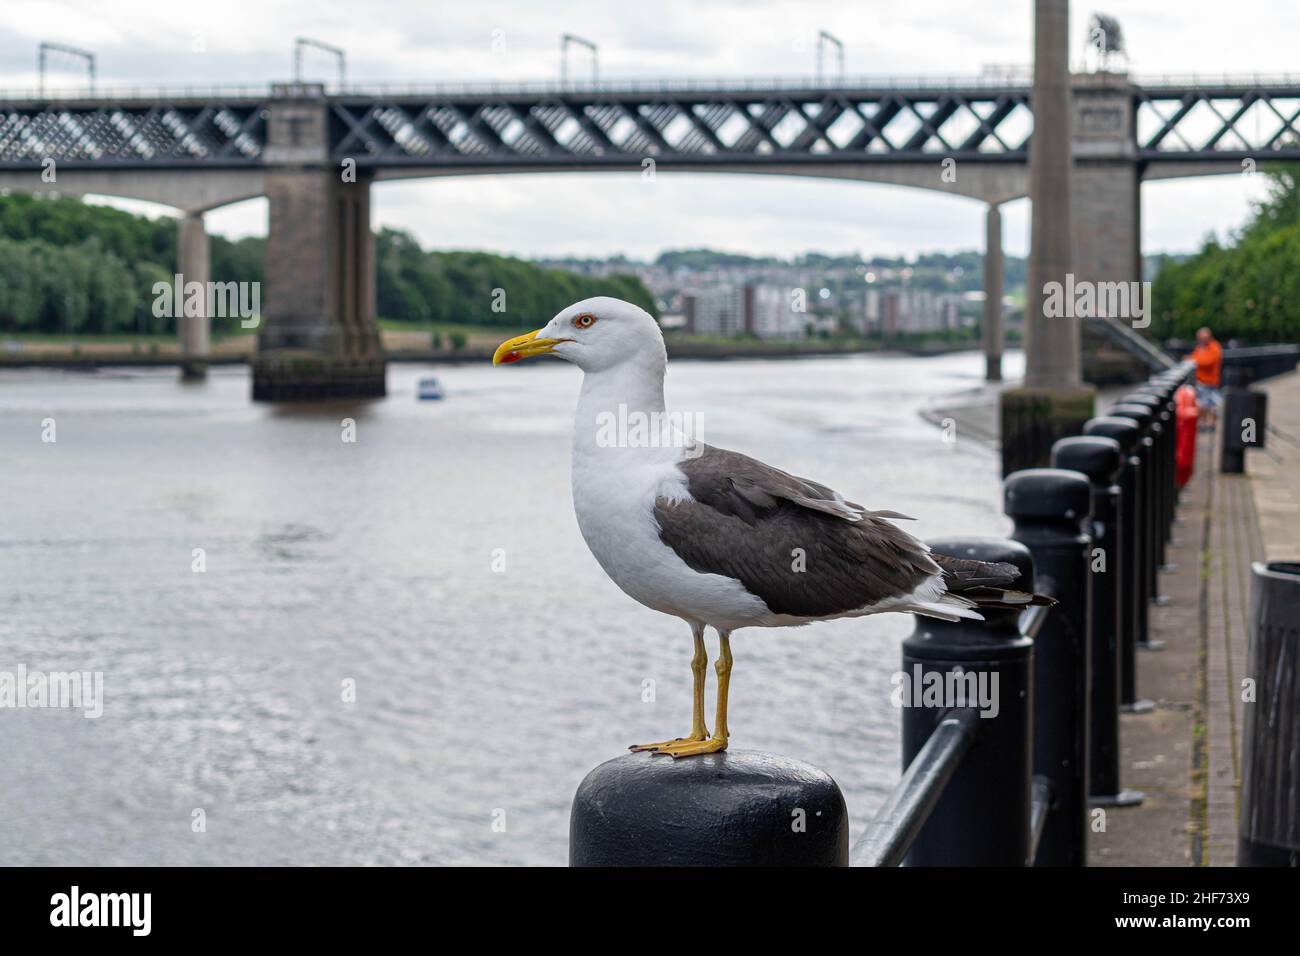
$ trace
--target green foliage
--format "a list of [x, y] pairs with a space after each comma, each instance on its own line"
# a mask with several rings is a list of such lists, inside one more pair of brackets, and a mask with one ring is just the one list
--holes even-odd
[[153, 220], [110, 207], [89, 205], [72, 198], [42, 198], [21, 193], [0, 197], [0, 236], [21, 241], [38, 239], [59, 247], [79, 245], [90, 236], [96, 237], [104, 250], [125, 261], [148, 260], [158, 262], [169, 268], [175, 267], [176, 225], [174, 220], [166, 219]]
[[1251, 220], [1229, 245], [1222, 245], [1213, 237], [1207, 238], [1199, 252], [1180, 261], [1164, 261], [1152, 284], [1153, 316], [1151, 331], [1155, 337], [1190, 340], [1200, 326], [1210, 326], [1219, 340], [1236, 339], [1244, 344], [1300, 341], [1300, 166], [1289, 164], [1262, 170], [1270, 179], [1269, 196], [1257, 205]]
[[[173, 284], [176, 270], [177, 222], [169, 218], [150, 219], [105, 206], [89, 205], [73, 198], [45, 198], [17, 194], [0, 197], [0, 331], [63, 334], [175, 334], [175, 318], [153, 316], [155, 283]], [[215, 281], [261, 281], [264, 240], [251, 238], [233, 242], [215, 235], [211, 240], [211, 278]], [[236, 331], [239, 318], [213, 319], [217, 334]]]
[[129, 327], [134, 314], [135, 300], [132, 290], [136, 276], [120, 257], [106, 250], [97, 238], [87, 239], [75, 245], [57, 246], [38, 238], [22, 242], [0, 237], [0, 329], [21, 332], [52, 331], [78, 333], [110, 332]]
[[212, 280], [219, 282], [263, 282], [264, 278], [265, 239], [261, 237], [247, 237], [234, 241], [228, 240], [220, 236], [212, 236], [210, 243], [210, 271]]
[[[72, 198], [42, 198], [18, 194], [0, 197], [0, 332], [103, 334], [175, 334], [175, 318], [153, 316], [156, 283], [173, 284], [177, 266], [177, 222], [169, 218], [150, 219], [105, 206], [88, 205]], [[514, 328], [543, 324], [571, 302], [594, 295], [612, 295], [632, 301], [654, 312], [653, 298], [633, 274], [594, 278], [542, 268], [522, 260], [476, 252], [426, 252], [406, 233], [384, 228], [376, 237], [378, 315], [411, 322], [473, 324]], [[265, 241], [261, 238], [228, 239], [213, 235], [210, 244], [210, 279], [215, 282], [263, 282]], [[239, 332], [239, 316], [212, 319], [216, 335]], [[494, 301], [505, 305], [502, 311], [493, 310]]]
[[564, 307], [590, 296], [608, 295], [634, 302], [653, 314], [657, 313], [651, 294], [635, 275], [614, 275], [601, 278], [544, 268], [524, 260], [481, 252], [427, 252], [406, 232], [384, 228], [376, 236], [378, 314], [385, 318], [420, 323], [451, 323], [517, 328], [543, 325]]

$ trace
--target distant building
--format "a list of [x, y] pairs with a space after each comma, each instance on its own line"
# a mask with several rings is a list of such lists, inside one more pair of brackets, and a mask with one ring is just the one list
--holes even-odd
[[880, 289], [872, 287], [865, 290], [863, 305], [863, 314], [862, 333], [866, 334], [879, 328], [881, 319], [881, 293]]
[[745, 330], [744, 299], [743, 290], [729, 285], [716, 285], [708, 288], [694, 289], [683, 293], [682, 302], [686, 330], [692, 334], [727, 337], [736, 336]]
[[795, 289], [769, 284], [754, 283], [745, 286], [745, 330], [763, 339], [795, 339], [805, 337], [808, 320], [807, 314], [795, 310]]
[[689, 290], [682, 294], [681, 307], [686, 331], [700, 335], [731, 337], [745, 333], [767, 340], [787, 340], [805, 338], [810, 325], [816, 325], [816, 317], [796, 306], [805, 306], [806, 300], [799, 288], [769, 283], [747, 283], [741, 286], [723, 284]]
[[900, 319], [901, 311], [901, 290], [893, 287], [882, 291], [881, 296], [880, 329], [883, 337], [890, 337], [902, 331]]
[[878, 321], [867, 320], [866, 326], [878, 328], [882, 335], [915, 334], [959, 328], [961, 295], [916, 288], [894, 288], [880, 289], [878, 304], [872, 304], [872, 294], [877, 290], [869, 290], [866, 315], [878, 310]]

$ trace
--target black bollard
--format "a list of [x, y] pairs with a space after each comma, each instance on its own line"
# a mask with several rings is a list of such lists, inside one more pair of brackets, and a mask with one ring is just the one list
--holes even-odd
[[1152, 424], [1148, 426], [1148, 434], [1152, 437], [1154, 444], [1151, 462], [1152, 468], [1150, 479], [1152, 515], [1155, 551], [1154, 558], [1157, 567], [1164, 563], [1163, 522], [1162, 516], [1164, 511], [1163, 492], [1167, 430], [1163, 413], [1163, 402], [1158, 396], [1145, 391], [1135, 391], [1124, 396], [1115, 404], [1139, 404], [1148, 408], [1152, 415]]
[[[1172, 541], [1173, 520], [1175, 515], [1177, 495], [1176, 480], [1176, 437], [1177, 411], [1174, 393], [1177, 386], [1164, 379], [1157, 379], [1137, 388], [1137, 392], [1151, 395], [1159, 399], [1164, 413], [1161, 418], [1164, 435], [1161, 484], [1161, 497], [1163, 508], [1161, 513], [1163, 540], [1167, 544]], [[1166, 561], [1166, 570], [1173, 571], [1175, 566]]]
[[1173, 414], [1165, 409], [1165, 403], [1159, 396], [1142, 392], [1134, 392], [1124, 397], [1119, 404], [1140, 404], [1150, 408], [1153, 418], [1150, 433], [1154, 441], [1152, 474], [1150, 479], [1151, 499], [1151, 532], [1154, 551], [1153, 560], [1157, 570], [1165, 568], [1167, 564], [1165, 515], [1167, 510], [1166, 487], [1169, 468], [1168, 453], [1172, 431]]
[[[997, 709], [994, 717], [982, 708], [973, 751], [957, 767], [904, 860], [908, 866], [1024, 866], [1029, 860], [1030, 776], [1033, 684], [1032, 641], [1021, 633], [1019, 611], [986, 611], [984, 621], [948, 622], [917, 616], [914, 633], [903, 643], [903, 672], [909, 688], [924, 687], [927, 681], [942, 680], [945, 688], [985, 687]], [[1011, 563], [1020, 570], [1017, 588], [1034, 588], [1034, 562], [1028, 550], [1016, 542], [999, 539], [955, 538], [928, 542], [933, 551], [957, 557]], [[950, 710], [943, 706], [909, 706], [916, 697], [905, 694], [902, 722], [903, 766], [909, 765]]]
[[1125, 791], [1120, 788], [1119, 714], [1123, 644], [1120, 593], [1123, 578], [1122, 495], [1118, 480], [1125, 457], [1120, 443], [1112, 438], [1095, 435], [1060, 439], [1052, 449], [1052, 467], [1083, 473], [1090, 481], [1092, 498], [1090, 574], [1091, 580], [1091, 675], [1088, 781], [1090, 802], [1094, 805], [1133, 805], [1141, 802], [1143, 795], [1136, 791]]
[[1142, 436], [1139, 440], [1138, 451], [1141, 462], [1139, 473], [1140, 479], [1136, 502], [1135, 519], [1142, 586], [1140, 592], [1143, 596], [1138, 649], [1152, 649], [1156, 644], [1150, 639], [1147, 602], [1155, 600], [1157, 595], [1157, 555], [1155, 541], [1158, 531], [1158, 521], [1154, 507], [1155, 493], [1153, 485], [1156, 475], [1157, 427], [1152, 409], [1145, 405], [1133, 403], [1120, 403], [1110, 408], [1106, 415], [1124, 417], [1136, 421], [1142, 430]]
[[1246, 442], [1248, 447], [1266, 448], [1267, 444], [1268, 420], [1268, 393], [1264, 391], [1251, 389], [1250, 393], [1252, 401], [1251, 416], [1253, 420], [1253, 441]]
[[1004, 483], [1004, 512], [1015, 521], [1012, 536], [1030, 549], [1037, 573], [1036, 588], [1058, 599], [1058, 604], [1051, 609], [1034, 643], [1033, 773], [1050, 781], [1053, 799], [1034, 862], [1039, 866], [1085, 866], [1087, 861], [1090, 652], [1090, 613], [1089, 536], [1080, 529], [1091, 512], [1091, 489], [1088, 480], [1078, 472], [1046, 468], [1013, 472]]
[[1223, 370], [1224, 386], [1222, 394], [1222, 405], [1219, 416], [1219, 428], [1221, 433], [1220, 452], [1220, 472], [1239, 474], [1245, 471], [1245, 451], [1248, 446], [1246, 420], [1252, 417], [1254, 409], [1254, 400], [1247, 384], [1248, 380], [1246, 371], [1240, 368], [1228, 367]]
[[1121, 502], [1120, 512], [1121, 574], [1118, 584], [1121, 627], [1120, 684], [1119, 703], [1125, 712], [1147, 713], [1154, 709], [1153, 702], [1137, 700], [1136, 647], [1146, 623], [1147, 604], [1142, 595], [1142, 579], [1138, 554], [1137, 496], [1140, 488], [1141, 459], [1137, 453], [1141, 427], [1134, 420], [1122, 417], [1098, 417], [1085, 424], [1084, 433], [1112, 438], [1119, 442], [1125, 456], [1125, 464], [1119, 479]]
[[731, 751], [679, 759], [647, 753], [627, 754], [605, 762], [588, 773], [577, 790], [571, 811], [569, 858], [570, 866], [848, 866], [848, 827], [846, 804], [838, 786], [827, 774], [803, 762], [755, 751]]

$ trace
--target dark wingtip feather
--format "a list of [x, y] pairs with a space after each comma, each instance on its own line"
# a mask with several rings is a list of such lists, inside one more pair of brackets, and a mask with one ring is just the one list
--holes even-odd
[[986, 587], [968, 588], [960, 592], [961, 596], [973, 601], [977, 607], [985, 609], [1020, 610], [1032, 606], [1052, 607], [1058, 603], [1057, 599], [1047, 595], [1014, 590]]

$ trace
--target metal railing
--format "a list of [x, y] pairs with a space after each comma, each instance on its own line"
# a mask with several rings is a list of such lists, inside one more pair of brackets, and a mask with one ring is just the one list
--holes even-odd
[[[944, 678], [997, 673], [1002, 679], [999, 710], [992, 716], [967, 705], [946, 710], [904, 709], [904, 754], [911, 756], [899, 782], [851, 852], [851, 865], [1086, 865], [1089, 806], [1133, 804], [1143, 796], [1119, 787], [1118, 713], [1135, 705], [1135, 648], [1147, 639], [1145, 608], [1157, 598], [1155, 580], [1172, 527], [1177, 497], [1175, 478], [1175, 391], [1189, 380], [1193, 367], [1185, 362], [1152, 378], [1083, 428], [1083, 435], [1059, 440], [1053, 448], [1052, 467], [1013, 472], [1005, 483], [1005, 512], [1016, 521], [1012, 540], [960, 539], [930, 542], [941, 553], [1016, 564], [1023, 579], [1016, 585], [1055, 597], [1055, 607], [1032, 606], [1023, 613], [988, 611], [984, 622], [940, 622], [918, 617], [916, 632], [904, 645], [903, 668], [922, 666]], [[1097, 543], [1103, 543], [1101, 573], [1097, 573]]]
[[1295, 370], [1300, 361], [1300, 345], [1271, 345], [1249, 347], [1227, 348], [1223, 350], [1223, 364], [1225, 369], [1241, 369], [1246, 370], [1249, 381], [1256, 381]]
[[[330, 96], [358, 97], [407, 96], [474, 96], [504, 94], [537, 95], [564, 93], [677, 93], [696, 91], [741, 92], [815, 90], [907, 90], [930, 91], [967, 90], [1027, 90], [1031, 77], [1001, 74], [967, 76], [871, 75], [817, 77], [813, 76], [693, 76], [658, 78], [620, 77], [593, 79], [538, 80], [428, 81], [401, 83], [322, 84]], [[0, 100], [76, 99], [81, 100], [128, 100], [213, 97], [270, 97], [273, 84], [269, 84], [97, 85], [93, 90], [83, 87], [0, 89]]]
[[1138, 333], [1131, 324], [1127, 324], [1112, 316], [1086, 317], [1084, 321], [1088, 327], [1097, 331], [1114, 344], [1142, 360], [1152, 370], [1164, 370], [1172, 367], [1177, 363], [1155, 343]]
[[[969, 75], [936, 75], [754, 76], [613, 77], [597, 79], [535, 80], [438, 81], [323, 84], [326, 94], [340, 97], [531, 95], [571, 93], [622, 93], [747, 92], [815, 90], [892, 91], [1029, 91], [1032, 77], [1027, 67], [1022, 72], [1011, 70]], [[258, 99], [272, 96], [272, 82], [240, 84], [122, 84], [93, 87], [35, 87], [0, 89], [0, 102], [61, 100], [130, 102], [169, 99], [234, 98]], [[1210, 88], [1243, 91], [1265, 88], [1300, 89], [1300, 75], [1284, 74], [1209, 75], [1193, 73], [1127, 77], [1135, 86], [1145, 90]]]
[[881, 808], [854, 850], [852, 861], [855, 866], [899, 866], [932, 812], [946, 786], [974, 743], [978, 726], [978, 711], [966, 707], [944, 717], [905, 771], [898, 785]]

